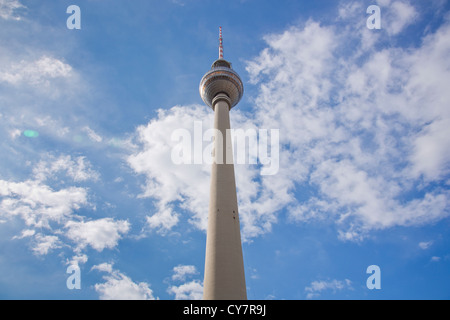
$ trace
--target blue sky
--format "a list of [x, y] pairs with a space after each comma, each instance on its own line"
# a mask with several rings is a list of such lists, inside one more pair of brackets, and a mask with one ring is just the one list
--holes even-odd
[[[209, 185], [209, 165], [176, 165], [171, 161], [172, 133], [179, 128], [192, 132], [195, 122], [201, 121], [204, 129], [212, 126], [212, 114], [198, 95], [198, 82], [218, 55], [218, 28], [223, 26], [224, 54], [244, 81], [245, 96], [231, 114], [232, 128], [280, 129], [279, 171], [273, 175], [261, 175], [261, 167], [249, 164], [235, 165], [248, 299], [450, 299], [450, 188], [450, 62], [450, 3], [444, 0], [298, 1], [243, 0], [239, 1], [173, 0], [157, 1], [52, 1], [0, 0], [0, 154], [0, 299], [200, 299], [202, 292]], [[66, 28], [67, 6], [75, 4], [81, 8], [81, 30]], [[68, 265], [79, 264], [82, 289], [69, 290], [66, 285]], [[381, 30], [367, 29], [367, 9], [372, 4], [381, 8]], [[381, 289], [369, 290], [366, 285], [368, 266], [380, 266]]]

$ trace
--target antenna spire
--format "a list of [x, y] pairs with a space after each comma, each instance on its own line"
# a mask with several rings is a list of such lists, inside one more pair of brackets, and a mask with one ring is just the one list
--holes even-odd
[[223, 59], [223, 44], [222, 31], [222, 27], [219, 27], [219, 59]]

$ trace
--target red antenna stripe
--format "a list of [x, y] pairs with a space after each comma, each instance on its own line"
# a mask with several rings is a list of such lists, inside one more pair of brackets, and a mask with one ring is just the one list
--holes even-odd
[[223, 44], [222, 31], [222, 27], [219, 27], [219, 59], [223, 59]]

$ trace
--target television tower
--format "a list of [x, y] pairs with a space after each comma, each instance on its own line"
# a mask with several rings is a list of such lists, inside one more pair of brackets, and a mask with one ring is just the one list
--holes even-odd
[[213, 62], [211, 70], [206, 73], [201, 80], [199, 88], [200, 94], [204, 102], [214, 110], [214, 125], [215, 129], [213, 159], [211, 175], [210, 197], [206, 246], [203, 300], [243, 300], [247, 299], [240, 229], [239, 217], [231, 140], [229, 111], [239, 102], [243, 95], [243, 84], [238, 74], [232, 69], [231, 64], [223, 58], [223, 49], [222, 28], [219, 27], [219, 59]]

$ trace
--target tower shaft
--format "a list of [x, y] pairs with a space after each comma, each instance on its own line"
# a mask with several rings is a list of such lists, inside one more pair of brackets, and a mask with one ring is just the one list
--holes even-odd
[[229, 113], [231, 102], [227, 95], [219, 94], [213, 99], [214, 119], [214, 128], [217, 129], [214, 144], [214, 152], [219, 154], [212, 165], [207, 239], [206, 246], [204, 289], [203, 298], [207, 300], [247, 300], [241, 240], [234, 168], [232, 161], [232, 150], [230, 132], [230, 122]]

